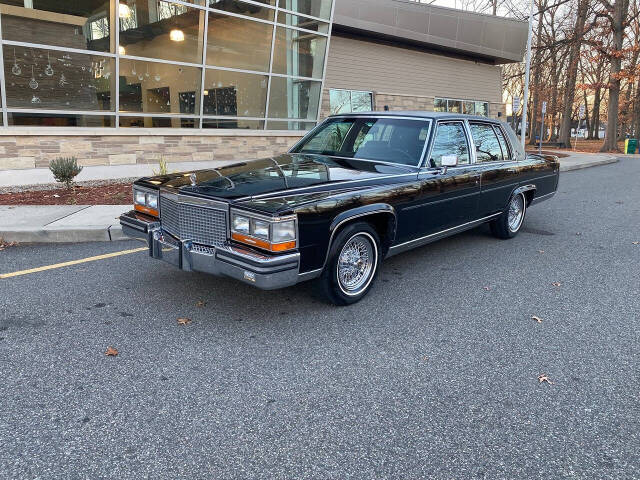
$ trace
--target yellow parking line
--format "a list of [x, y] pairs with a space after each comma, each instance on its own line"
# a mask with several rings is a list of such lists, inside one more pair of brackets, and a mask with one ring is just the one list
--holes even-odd
[[61, 268], [74, 265], [91, 262], [116, 257], [135, 253], [143, 251], [148, 251], [147, 247], [146, 247], [122, 251], [90, 257], [82, 259], [44, 266], [26, 270], [3, 274], [0, 274], [0, 279], [4, 279], [18, 276], [31, 274], [43, 271]]

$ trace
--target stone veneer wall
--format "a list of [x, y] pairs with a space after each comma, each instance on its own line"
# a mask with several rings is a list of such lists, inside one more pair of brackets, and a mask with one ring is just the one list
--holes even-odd
[[280, 135], [253, 135], [249, 136], [209, 135], [67, 135], [0, 135], [0, 170], [38, 168], [46, 168], [52, 159], [62, 156], [75, 156], [82, 166], [156, 163], [162, 158], [169, 162], [208, 161], [213, 160], [252, 159], [283, 153], [301, 137], [299, 133], [284, 133]]

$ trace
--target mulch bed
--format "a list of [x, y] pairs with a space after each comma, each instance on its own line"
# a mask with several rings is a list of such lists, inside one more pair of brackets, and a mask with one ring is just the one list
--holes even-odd
[[111, 183], [99, 185], [77, 185], [74, 190], [69, 190], [64, 187], [53, 188], [52, 186], [36, 187], [19, 191], [0, 193], [0, 205], [125, 205], [132, 204], [132, 183]]

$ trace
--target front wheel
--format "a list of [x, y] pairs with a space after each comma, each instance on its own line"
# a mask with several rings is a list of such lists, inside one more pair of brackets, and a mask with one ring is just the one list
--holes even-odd
[[508, 239], [515, 237], [519, 233], [525, 218], [527, 203], [524, 193], [519, 193], [512, 196], [509, 202], [507, 209], [495, 220], [490, 223], [492, 233], [499, 238]]
[[331, 246], [327, 263], [320, 280], [326, 297], [333, 303], [337, 305], [347, 305], [355, 303], [363, 298], [370, 290], [376, 277], [379, 266], [380, 244], [379, 236], [369, 223], [359, 222], [347, 226], [337, 234]]

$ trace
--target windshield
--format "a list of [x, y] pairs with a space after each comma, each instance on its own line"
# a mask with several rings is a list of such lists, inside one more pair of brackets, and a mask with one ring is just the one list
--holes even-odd
[[430, 120], [420, 119], [381, 118], [368, 118], [339, 118], [331, 119], [323, 124], [319, 129], [313, 132], [294, 149], [292, 153], [308, 153], [362, 159], [376, 160], [405, 165], [417, 166], [422, 156], [430, 125]]

